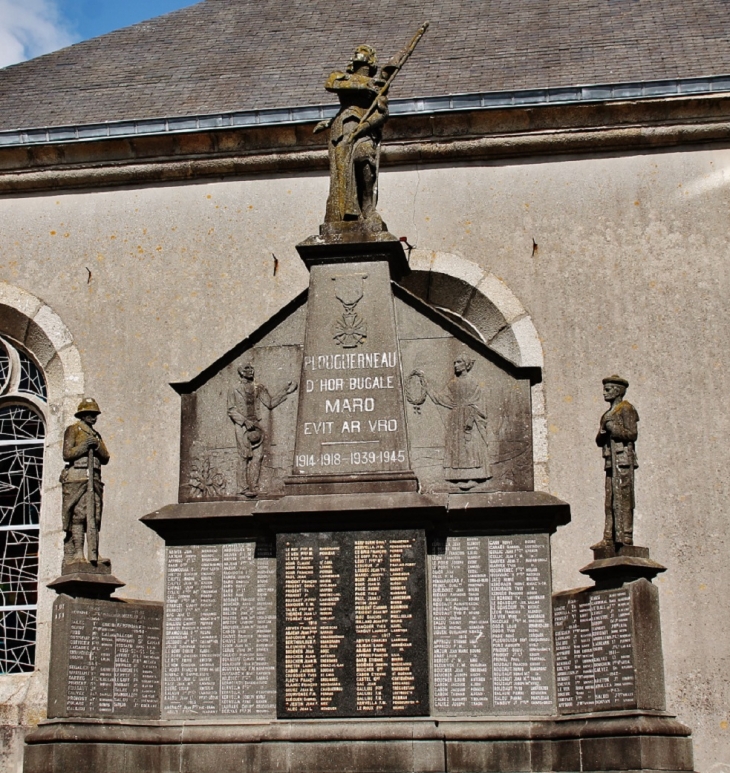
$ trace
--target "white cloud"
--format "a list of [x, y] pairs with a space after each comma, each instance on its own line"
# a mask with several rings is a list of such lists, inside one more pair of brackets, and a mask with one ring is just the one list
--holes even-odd
[[77, 40], [59, 10], [56, 0], [0, 0], [0, 68], [53, 51], [71, 44]]

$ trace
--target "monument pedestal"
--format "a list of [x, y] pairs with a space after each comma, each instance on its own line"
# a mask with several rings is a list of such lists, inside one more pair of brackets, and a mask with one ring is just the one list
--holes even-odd
[[624, 545], [618, 546], [611, 543], [601, 542], [591, 547], [594, 554], [594, 561], [582, 568], [580, 572], [589, 576], [594, 582], [597, 588], [618, 588], [624, 584], [643, 578], [650, 582], [659, 574], [666, 571], [666, 567], [649, 558], [649, 548], [632, 545]]
[[[448, 320], [393, 293], [393, 281], [408, 268], [401, 244], [385, 231], [366, 241], [359, 224], [328, 231], [297, 246], [312, 275], [306, 304], [184, 387], [181, 500], [141, 519], [167, 543], [164, 623], [161, 607], [60, 595], [54, 611], [53, 661], [48, 720], [28, 736], [25, 773], [91, 773], [103, 769], [123, 773], [218, 773], [230, 770], [255, 773], [450, 773], [581, 771], [692, 771], [690, 731], [665, 712], [657, 590], [649, 580], [664, 569], [640, 550], [598, 554], [585, 571], [596, 579], [596, 587], [551, 595], [550, 535], [571, 519], [568, 504], [533, 489], [530, 385], [535, 373], [521, 371]], [[75, 591], [84, 577], [71, 575], [56, 589]], [[294, 368], [299, 369], [298, 405], [294, 406]]]
[[411, 468], [405, 416], [401, 363], [391, 280], [393, 271], [403, 270], [404, 254], [401, 244], [384, 231], [386, 242], [347, 242], [346, 250], [339, 240], [298, 247], [311, 272], [292, 475], [285, 481], [288, 494], [333, 494], [375, 492], [418, 491], [418, 481]]
[[346, 263], [353, 260], [374, 259], [385, 260], [390, 266], [393, 280], [398, 280], [409, 271], [408, 262], [401, 243], [396, 237], [386, 231], [374, 234], [363, 231], [358, 222], [338, 224], [337, 228], [321, 226], [322, 234], [310, 237], [297, 245], [297, 249], [307, 268], [325, 263]]
[[51, 665], [48, 689], [48, 716], [53, 718], [70, 717], [159, 717], [163, 604], [111, 598], [111, 594], [125, 584], [111, 574], [111, 563], [108, 558], [93, 563], [83, 560], [63, 561], [63, 575], [47, 585], [59, 594], [53, 605], [51, 645]]
[[557, 593], [553, 596], [558, 708], [565, 713], [630, 709], [665, 710], [665, 696], [658, 588], [642, 577], [614, 588], [584, 588]]
[[47, 720], [27, 737], [25, 773], [57, 772], [96, 773], [101, 769], [122, 773], [217, 773], [234, 769], [239, 773], [384, 773], [534, 773], [552, 771], [603, 773], [607, 771], [692, 771], [693, 763], [690, 730], [672, 717], [658, 712], [618, 712], [534, 719], [485, 718], [461, 719], [435, 717], [412, 719], [303, 720], [203, 721], [198, 719], [158, 722], [123, 720]]
[[98, 599], [109, 599], [112, 593], [126, 585], [111, 574], [111, 560], [102, 557], [98, 562], [90, 562], [83, 559], [68, 561], [64, 560], [62, 568], [62, 575], [47, 585], [57, 593], [79, 598]]

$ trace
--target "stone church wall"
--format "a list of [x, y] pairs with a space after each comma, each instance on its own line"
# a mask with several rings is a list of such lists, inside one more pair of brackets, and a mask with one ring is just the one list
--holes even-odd
[[[591, 559], [587, 546], [599, 539], [602, 525], [603, 475], [600, 454], [593, 441], [602, 411], [601, 378], [617, 371], [631, 381], [630, 398], [641, 414], [636, 536], [669, 571], [657, 580], [661, 595], [668, 703], [694, 731], [697, 769], [721, 773], [730, 767], [728, 671], [730, 612], [722, 601], [730, 576], [725, 557], [729, 417], [725, 409], [730, 383], [727, 308], [730, 285], [728, 227], [730, 201], [730, 149], [716, 148], [648, 153], [384, 168], [380, 180], [380, 210], [391, 232], [416, 246], [412, 261], [419, 274], [413, 290], [435, 304], [469, 318], [472, 290], [491, 275], [520, 302], [510, 322], [534, 324], [544, 356], [543, 387], [532, 398], [545, 401], [545, 438], [535, 437], [543, 476], [537, 485], [571, 504], [574, 521], [553, 538], [554, 590], [586, 584], [576, 568]], [[102, 544], [126, 586], [120, 596], [162, 600], [163, 542], [138, 522], [139, 517], [177, 499], [180, 398], [168, 384], [190, 380], [306, 288], [309, 275], [293, 247], [320, 223], [328, 183], [324, 173], [27, 195], [0, 200], [0, 279], [42, 300], [65, 326], [79, 356], [85, 391], [101, 405], [100, 427], [113, 458], [104, 474], [107, 487]], [[46, 663], [35, 676], [0, 677], [1, 721], [33, 723], [42, 711]], [[56, 576], [62, 558], [57, 495], [48, 495], [41, 518], [49, 537], [41, 545], [42, 584]], [[67, 397], [52, 398], [48, 409], [62, 427], [74, 411]], [[0, 315], [0, 332], [12, 336], [10, 311]], [[41, 628], [39, 653], [47, 653], [47, 618]], [[43, 591], [41, 613], [49, 616], [52, 591]], [[59, 463], [49, 465], [48, 491], [54, 489]], [[489, 330], [490, 320], [473, 315], [475, 327]]]

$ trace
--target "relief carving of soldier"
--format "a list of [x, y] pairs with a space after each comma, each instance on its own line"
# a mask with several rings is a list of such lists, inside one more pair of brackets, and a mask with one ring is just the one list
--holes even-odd
[[78, 421], [67, 428], [64, 435], [63, 456], [66, 466], [61, 474], [64, 541], [64, 564], [85, 560], [83, 543], [87, 542], [88, 561], [93, 564], [99, 563], [99, 535], [101, 524], [103, 504], [103, 484], [101, 480], [101, 467], [109, 462], [110, 456], [102, 437], [94, 428], [100, 411], [97, 401], [87, 397], [79, 404], [76, 414]]
[[441, 391], [435, 390], [427, 381], [422, 371], [416, 369], [409, 379], [409, 383], [414, 376], [419, 378], [425, 394], [436, 404], [450, 410], [447, 422], [444, 463], [445, 479], [455, 483], [463, 490], [467, 490], [489, 478], [487, 455], [487, 415], [483, 390], [471, 373], [475, 360], [467, 355], [460, 355], [454, 362], [454, 375]]
[[602, 449], [605, 473], [605, 511], [604, 544], [633, 545], [633, 528], [635, 497], [634, 471], [638, 466], [635, 444], [638, 436], [638, 412], [624, 397], [630, 382], [615, 375], [603, 379], [603, 398], [611, 407], [602, 416], [596, 442]]
[[254, 377], [255, 373], [253, 365], [248, 363], [239, 366], [237, 371], [240, 377], [240, 382], [231, 387], [228, 393], [227, 406], [228, 415], [234, 425], [238, 453], [237, 476], [237, 493], [253, 498], [258, 494], [262, 460], [268, 439], [261, 414], [261, 404], [271, 411], [286, 400], [297, 388], [297, 384], [292, 381], [272, 396], [265, 386], [255, 381]]

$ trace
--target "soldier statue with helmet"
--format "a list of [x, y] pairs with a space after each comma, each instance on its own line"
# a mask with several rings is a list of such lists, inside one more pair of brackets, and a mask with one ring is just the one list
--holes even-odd
[[[377, 194], [376, 185], [382, 127], [388, 116], [387, 98], [378, 94], [385, 82], [382, 76], [377, 78], [376, 51], [368, 45], [361, 45], [356, 50], [345, 72], [335, 71], [329, 77], [325, 86], [326, 90], [337, 94], [342, 107], [334, 120], [322, 122], [314, 131], [330, 127], [330, 144], [331, 185], [324, 222], [330, 223], [361, 220], [378, 230], [384, 230], [376, 208]], [[368, 110], [374, 103], [374, 108], [367, 118]]]
[[[94, 427], [101, 410], [94, 399], [85, 398], [79, 405], [75, 415], [79, 420], [68, 427], [64, 433], [63, 456], [66, 466], [60, 477], [63, 498], [64, 566], [79, 562], [86, 562], [96, 565], [99, 561], [99, 540], [103, 503], [103, 484], [101, 480], [101, 466], [109, 463], [110, 455], [102, 438]], [[87, 558], [84, 554], [85, 540], [87, 544]]]
[[388, 118], [388, 94], [392, 81], [408, 59], [428, 27], [427, 21], [418, 31], [408, 46], [379, 69], [374, 47], [364, 44], [356, 48], [344, 72], [339, 70], [332, 72], [325, 83], [325, 89], [339, 98], [340, 108], [335, 117], [319, 122], [314, 129], [315, 133], [329, 129], [330, 190], [326, 208], [325, 221], [320, 230], [322, 234], [340, 233], [344, 230], [353, 227], [373, 236], [388, 230], [376, 210], [380, 149], [383, 127]]
[[619, 546], [633, 545], [633, 529], [635, 497], [634, 471], [638, 466], [635, 445], [638, 435], [638, 412], [624, 397], [630, 382], [616, 374], [603, 379], [603, 398], [611, 407], [602, 415], [596, 442], [602, 449], [606, 476], [605, 487], [605, 522], [603, 544]]

